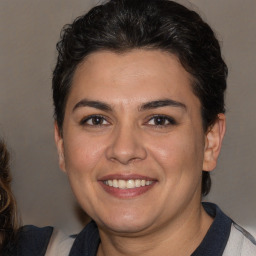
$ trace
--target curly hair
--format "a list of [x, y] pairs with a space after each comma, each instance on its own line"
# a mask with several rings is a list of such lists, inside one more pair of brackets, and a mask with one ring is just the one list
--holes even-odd
[[[213, 31], [208, 24], [204, 22], [200, 16], [195, 12], [175, 2], [167, 0], [110, 0], [104, 4], [95, 7], [85, 15], [77, 18], [73, 23], [64, 27], [61, 34], [61, 38], [57, 45], [58, 55], [57, 63], [53, 73], [52, 86], [55, 111], [54, 116], [58, 126], [61, 136], [66, 103], [72, 84], [72, 80], [77, 67], [87, 56], [95, 52], [103, 50], [109, 50], [118, 53], [129, 51], [133, 49], [155, 49], [164, 51], [168, 53], [175, 54], [179, 59], [185, 70], [189, 72], [194, 79], [192, 86], [193, 92], [199, 99], [201, 103], [201, 113], [205, 133], [217, 119], [219, 113], [225, 113], [224, 93], [226, 89], [226, 82], [228, 71], [227, 67], [222, 57], [219, 43]], [[211, 186], [210, 173], [202, 171], [202, 195], [208, 195]]]
[[11, 179], [10, 173], [9, 160], [10, 156], [5, 144], [1, 139], [0, 142], [0, 251], [5, 247], [12, 241], [14, 241], [15, 236], [18, 228], [18, 221], [16, 209], [16, 203], [10, 187]]

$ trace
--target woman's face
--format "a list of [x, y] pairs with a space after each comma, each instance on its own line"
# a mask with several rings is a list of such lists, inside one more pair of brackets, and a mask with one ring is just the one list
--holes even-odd
[[63, 137], [59, 136], [56, 127], [56, 141], [59, 153], [61, 167], [68, 175], [70, 183], [78, 201], [84, 210], [94, 219], [100, 228], [120, 232], [129, 233], [149, 231], [160, 226], [167, 225], [177, 218], [183, 219], [191, 210], [200, 205], [201, 189], [201, 173], [204, 166], [205, 144], [205, 136], [202, 125], [200, 100], [192, 93], [191, 77], [184, 69], [175, 56], [156, 50], [134, 50], [127, 53], [120, 54], [104, 51], [92, 54], [77, 68], [74, 77], [71, 91], [67, 101], [63, 126]]

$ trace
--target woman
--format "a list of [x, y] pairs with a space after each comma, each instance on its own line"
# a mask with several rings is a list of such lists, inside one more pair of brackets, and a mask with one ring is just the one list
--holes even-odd
[[11, 187], [10, 186], [11, 180], [9, 164], [9, 154], [6, 147], [5, 143], [0, 139], [0, 247], [1, 255], [5, 254], [8, 255], [11, 251], [11, 247], [12, 243], [15, 239], [18, 227], [18, 221], [16, 209], [16, 205], [15, 200], [11, 191]]
[[[79, 256], [160, 255], [198, 256], [241, 255], [252, 256], [256, 254], [255, 240], [220, 210], [216, 205], [208, 203], [201, 204], [202, 197], [210, 192], [210, 173], [216, 166], [226, 126], [224, 96], [226, 88], [227, 67], [222, 58], [219, 44], [211, 28], [201, 18], [198, 14], [173, 1], [161, 0], [112, 0], [94, 8], [87, 14], [78, 18], [70, 25], [65, 26], [58, 46], [58, 59], [53, 75], [53, 96], [55, 111], [55, 139], [58, 151], [60, 168], [67, 173], [71, 186], [80, 205], [93, 221], [84, 228], [65, 249], [61, 255]], [[44, 252], [51, 236], [49, 250], [54, 244], [54, 237], [50, 228], [40, 239]], [[25, 234], [23, 241], [27, 241], [26, 250], [18, 255], [32, 255], [31, 244]], [[58, 246], [62, 248], [62, 242], [58, 241]]]
[[61, 39], [57, 46], [59, 56], [53, 75], [53, 95], [55, 110], [55, 137], [61, 169], [66, 172], [75, 195], [82, 208], [93, 220], [76, 238], [70, 252], [70, 256], [87, 255], [95, 256], [110, 255], [238, 255], [256, 255], [255, 240], [239, 227], [214, 204], [201, 204], [201, 197], [209, 193], [211, 183], [209, 174], [216, 166], [225, 130], [225, 120], [224, 93], [226, 88], [227, 68], [222, 58], [219, 44], [211, 28], [202, 20], [198, 14], [174, 2], [165, 0], [113, 0], [94, 8], [88, 13], [64, 28]]

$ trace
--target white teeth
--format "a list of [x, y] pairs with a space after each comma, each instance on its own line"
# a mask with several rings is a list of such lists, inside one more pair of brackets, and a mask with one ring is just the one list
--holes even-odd
[[118, 182], [118, 186], [121, 190], [122, 189], [126, 188], [126, 181], [124, 180], [119, 180]]
[[115, 179], [113, 180], [108, 180], [104, 181], [104, 184], [109, 186], [113, 186], [115, 188], [125, 189], [129, 189], [141, 187], [150, 185], [154, 182], [153, 181], [143, 180], [138, 179], [134, 180], [133, 179], [127, 180], [119, 180]]
[[113, 183], [113, 187], [118, 188], [118, 181], [117, 180], [113, 180], [112, 185]]
[[126, 187], [129, 188], [134, 188], [135, 186], [135, 181], [133, 180], [128, 180], [126, 183]]
[[140, 187], [141, 185], [141, 180], [137, 180], [139, 179], [135, 180], [135, 187]]

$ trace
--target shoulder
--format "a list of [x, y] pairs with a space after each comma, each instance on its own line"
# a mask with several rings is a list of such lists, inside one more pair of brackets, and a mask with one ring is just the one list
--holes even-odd
[[75, 256], [81, 256], [89, 254], [90, 255], [96, 255], [96, 254], [100, 240], [97, 225], [93, 222], [88, 223], [85, 227], [79, 234], [75, 235], [67, 236], [63, 232], [56, 230], [53, 231], [51, 238], [49, 242], [46, 254], [48, 256], [68, 256], [66, 255]]
[[53, 231], [53, 227], [43, 227], [41, 228], [30, 225], [28, 225], [20, 228], [17, 235], [17, 238], [13, 245], [13, 255], [25, 256], [28, 255], [34, 256], [33, 255], [39, 256], [44, 255], [46, 250]]
[[236, 256], [236, 255], [243, 256], [255, 256], [256, 254], [256, 241], [254, 237], [248, 232], [243, 228], [235, 223], [233, 223], [231, 227], [231, 230], [227, 245], [226, 246], [223, 256], [233, 255]]
[[18, 234], [19, 232], [19, 238], [24, 239], [31, 238], [31, 236], [35, 236], [36, 239], [40, 237], [43, 238], [50, 236], [52, 236], [51, 235], [53, 231], [53, 227], [48, 226], [44, 227], [38, 227], [31, 225], [27, 225], [20, 228]]
[[69, 255], [70, 250], [74, 242], [76, 236], [75, 235], [67, 236], [66, 234], [59, 230], [54, 229], [49, 243], [47, 249], [46, 255], [49, 256], [65, 256]]

